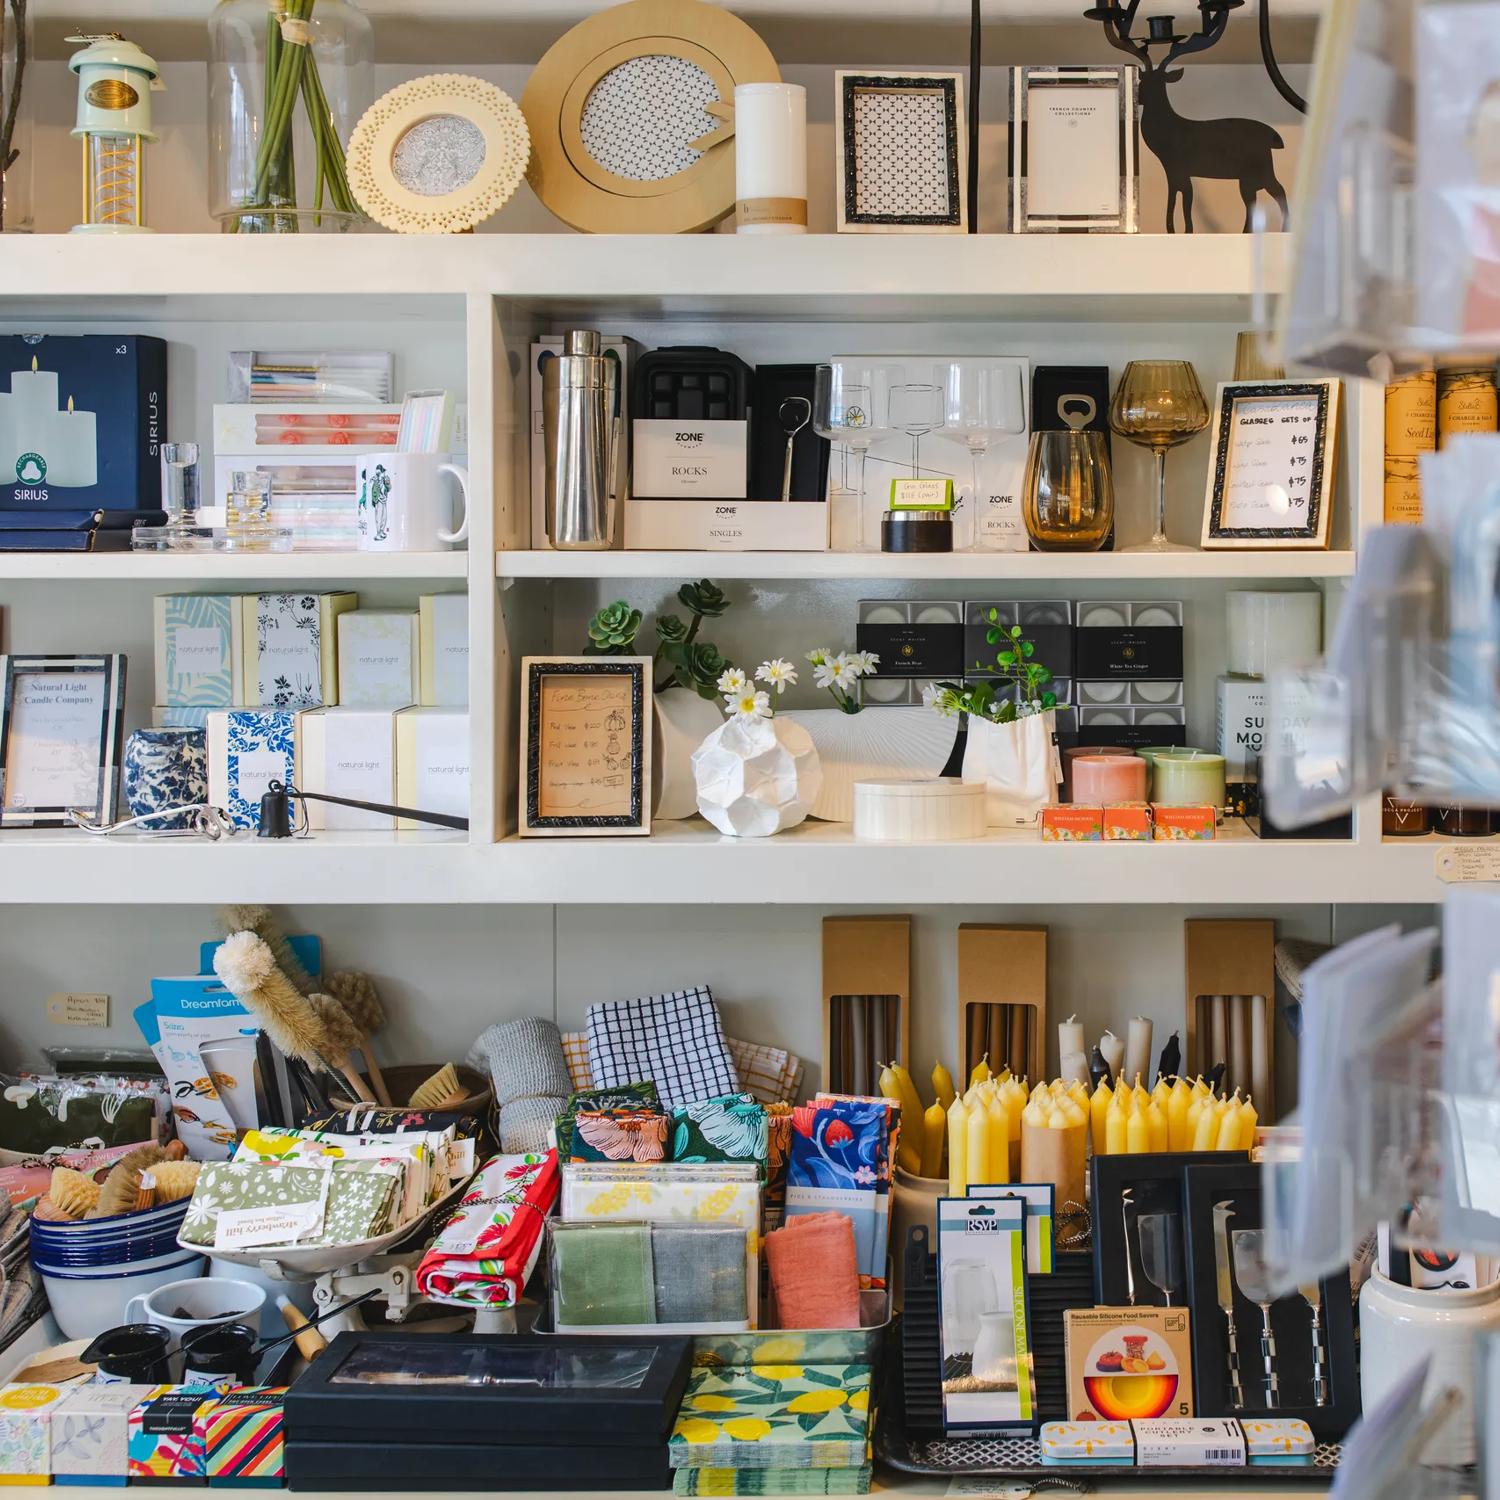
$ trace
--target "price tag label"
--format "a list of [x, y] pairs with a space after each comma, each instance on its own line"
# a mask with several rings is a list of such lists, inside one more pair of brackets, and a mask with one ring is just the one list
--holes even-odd
[[1440, 849], [1436, 856], [1436, 872], [1438, 879], [1444, 883], [1500, 882], [1500, 847], [1485, 845], [1451, 845]]
[[953, 484], [951, 479], [921, 478], [894, 479], [891, 483], [890, 508], [894, 510], [951, 510], [953, 502]]
[[48, 996], [46, 1003], [46, 1017], [52, 1024], [96, 1028], [108, 1027], [109, 1022], [109, 996], [105, 994], [58, 992]]

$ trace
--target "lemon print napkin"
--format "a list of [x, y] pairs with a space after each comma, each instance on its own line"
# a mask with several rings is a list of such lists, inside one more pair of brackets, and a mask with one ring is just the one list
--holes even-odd
[[868, 1462], [870, 1367], [864, 1364], [843, 1365], [768, 1365], [694, 1370], [669, 1444], [672, 1468], [793, 1469], [859, 1468]]

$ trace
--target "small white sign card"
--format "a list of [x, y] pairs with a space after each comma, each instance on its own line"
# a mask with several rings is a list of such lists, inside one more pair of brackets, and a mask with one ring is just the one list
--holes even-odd
[[1289, 381], [1220, 384], [1217, 390], [1202, 544], [1203, 548], [1327, 548], [1330, 529], [1339, 392], [1337, 380]]
[[76, 810], [99, 822], [112, 822], [116, 815], [126, 661], [123, 655], [84, 655], [0, 656], [0, 827], [71, 826], [70, 810]]

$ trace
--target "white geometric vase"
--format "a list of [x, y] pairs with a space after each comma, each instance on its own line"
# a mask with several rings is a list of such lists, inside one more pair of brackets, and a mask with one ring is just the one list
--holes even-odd
[[806, 819], [820, 791], [823, 778], [816, 748], [804, 727], [778, 717], [744, 720], [732, 717], [707, 736], [692, 757], [699, 813], [723, 834], [741, 837], [766, 837], [796, 826]]

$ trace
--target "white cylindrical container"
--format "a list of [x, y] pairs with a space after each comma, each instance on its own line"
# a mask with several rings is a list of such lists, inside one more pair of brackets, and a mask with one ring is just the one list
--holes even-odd
[[807, 231], [807, 193], [806, 90], [800, 85], [767, 82], [738, 85], [735, 90], [736, 229], [739, 234], [801, 234]]
[[1500, 1282], [1471, 1290], [1426, 1290], [1396, 1285], [1376, 1268], [1360, 1291], [1360, 1353], [1362, 1406], [1368, 1412], [1425, 1356], [1432, 1356], [1426, 1389], [1432, 1393], [1450, 1385], [1461, 1392], [1461, 1405], [1422, 1454], [1424, 1463], [1439, 1465], [1473, 1464], [1477, 1452], [1474, 1398], [1476, 1378], [1476, 1335], [1500, 1327]]
[[1228, 669], [1231, 674], [1265, 677], [1274, 669], [1311, 664], [1321, 653], [1323, 595], [1316, 590], [1307, 592], [1236, 591], [1227, 593]]
[[983, 837], [986, 831], [986, 789], [983, 783], [967, 783], [956, 778], [937, 778], [926, 780], [870, 779], [854, 783], [853, 832], [856, 839], [893, 842], [970, 839]]

